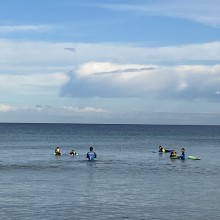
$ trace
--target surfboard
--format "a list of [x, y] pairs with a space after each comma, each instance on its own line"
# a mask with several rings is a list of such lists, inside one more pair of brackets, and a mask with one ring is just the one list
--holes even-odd
[[173, 156], [171, 157], [169, 158], [171, 159], [180, 159], [180, 156]]
[[69, 154], [69, 156], [73, 157], [78, 156], [78, 153], [74, 155], [73, 154]]
[[187, 157], [189, 158], [187, 159], [196, 160], [202, 160], [199, 158], [191, 155]]

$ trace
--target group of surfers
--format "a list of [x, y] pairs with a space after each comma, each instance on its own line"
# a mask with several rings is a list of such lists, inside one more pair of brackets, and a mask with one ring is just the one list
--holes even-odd
[[[89, 151], [86, 155], [86, 158], [91, 161], [95, 159], [97, 156], [97, 154], [93, 151], [93, 147], [90, 147]], [[62, 154], [61, 149], [60, 151], [60, 147], [56, 147], [55, 150], [54, 155], [57, 156], [61, 156]], [[69, 153], [69, 156], [73, 156], [73, 157], [77, 155], [78, 155], [75, 150], [71, 150]]]
[[[173, 159], [178, 159], [185, 160], [185, 150], [183, 147], [181, 150], [181, 154], [182, 155], [178, 156], [176, 151], [174, 150], [167, 150], [165, 147], [159, 146], [159, 152], [163, 153], [170, 152], [170, 158]], [[90, 147], [89, 151], [86, 155], [86, 158], [91, 161], [95, 159], [97, 156], [97, 154], [93, 151], [93, 147]], [[60, 147], [56, 147], [54, 154], [56, 156], [61, 156], [62, 154], [61, 149], [60, 151]], [[74, 157], [74, 156], [78, 155], [75, 150], [71, 150], [69, 153], [69, 155]]]
[[182, 155], [178, 156], [176, 151], [174, 150], [167, 150], [165, 147], [159, 146], [159, 152], [165, 153], [166, 152], [170, 152], [170, 158], [173, 159], [178, 159], [185, 160], [185, 148], [181, 148], [181, 154]]

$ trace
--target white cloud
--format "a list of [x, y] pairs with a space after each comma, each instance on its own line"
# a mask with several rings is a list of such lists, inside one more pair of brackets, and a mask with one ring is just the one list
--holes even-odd
[[0, 40], [0, 48], [1, 46], [0, 55], [0, 68], [6, 68], [13, 67], [11, 68], [22, 66], [29, 67], [29, 71], [33, 72], [32, 71], [32, 66], [36, 67], [38, 66], [45, 67], [49, 68], [54, 67], [53, 72], [57, 66], [60, 67], [67, 65], [72, 65], [73, 59], [74, 54], [64, 49], [67, 45], [71, 46], [71, 43], [61, 43], [39, 42], [26, 42], [18, 41], [4, 40]]
[[[14, 91], [14, 100], [19, 93], [21, 101], [23, 95], [29, 96], [34, 94], [36, 98], [47, 99], [41, 95], [46, 93], [55, 100], [55, 96], [59, 94], [59, 90], [62, 86], [62, 96], [67, 97], [112, 97], [116, 98], [121, 97], [141, 97], [151, 96], [171, 98], [177, 97], [192, 98], [214, 98], [218, 97], [215, 91], [219, 91], [219, 65], [181, 65], [165, 66], [156, 64], [165, 62], [178, 63], [187, 63], [191, 61], [196, 61], [201, 64], [204, 61], [216, 61], [220, 60], [220, 42], [213, 42], [202, 44], [198, 44], [164, 47], [139, 47], [127, 44], [99, 44], [67, 43], [35, 42], [25, 42], [5, 40], [0, 40], [0, 90], [7, 94], [10, 88], [11, 97], [13, 97], [12, 91]], [[64, 48], [76, 48], [75, 52], [71, 53]], [[64, 74], [71, 70], [74, 74]]]
[[67, 95], [75, 97], [91, 97], [95, 96], [102, 97], [142, 97], [153, 96], [161, 98], [175, 98], [177, 97], [187, 99], [204, 99], [208, 98], [212, 99], [219, 98], [216, 96], [216, 92], [220, 87], [220, 65], [207, 66], [203, 65], [191, 65], [169, 66], [161, 68], [154, 66], [127, 64], [118, 64], [103, 62], [104, 63], [96, 62], [91, 62], [82, 65], [76, 70], [78, 71], [72, 73], [72, 78], [63, 88], [63, 95]]
[[[111, 62], [128, 63], [148, 64], [164, 62], [182, 62], [195, 61], [199, 62], [206, 61], [220, 60], [220, 42], [214, 42], [208, 43], [176, 46], [164, 47], [140, 47], [132, 45], [123, 44], [119, 45], [115, 44], [94, 44], [72, 43], [62, 43], [40, 42], [25, 42], [5, 40], [0, 40], [0, 73], [24, 73], [28, 74], [33, 73], [37, 73], [41, 71], [49, 73], [60, 71], [66, 72], [74, 68], [81, 63], [85, 63], [93, 61], [96, 62], [101, 62], [106, 61]], [[64, 48], [72, 48], [72, 47], [76, 48], [76, 52], [71, 53]]]
[[0, 26], [0, 33], [6, 33], [23, 32], [45, 32], [49, 31], [53, 29], [53, 26], [45, 25], [3, 25], [5, 26]]
[[27, 105], [14, 105], [0, 104], [0, 112], [12, 112], [10, 111], [17, 112], [29, 112], [48, 113], [56, 115], [57, 114], [70, 115], [85, 114], [96, 114], [103, 113], [107, 112], [105, 110], [101, 108], [97, 108], [89, 106], [84, 107], [70, 106], [59, 106], [53, 107], [55, 106], [41, 105], [37, 105], [33, 106]]
[[[136, 71], [150, 70], [161, 68], [157, 66], [152, 66], [133, 64], [114, 64], [110, 62], [89, 62], [81, 65], [79, 67], [76, 71], [76, 75], [77, 73], [80, 77], [84, 76], [95, 75], [107, 75], [117, 73], [125, 73], [129, 72], [131, 73], [134, 71], [136, 76]], [[134, 74], [124, 74], [125, 77], [128, 77], [134, 75]]]
[[82, 108], [69, 106], [65, 106], [61, 108], [67, 111], [67, 112], [76, 113], [102, 113], [106, 112], [106, 111], [100, 108], [88, 107], [89, 106]]
[[125, 4], [103, 4], [99, 6], [107, 8], [114, 10], [123, 11], [132, 11], [151, 16], [163, 16], [181, 18], [190, 20], [212, 26], [220, 27], [220, 4], [218, 0], [193, 0], [195, 1], [187, 0], [182, 1], [176, 0], [160, 0], [156, 1], [152, 1], [148, 3], [140, 4], [141, 3]]
[[44, 74], [40, 73], [42, 74], [19, 75], [17, 74], [1, 74], [0, 77], [0, 89], [4, 88], [8, 89], [11, 88], [15, 89], [16, 88], [22, 88], [20, 89], [27, 87], [59, 87], [63, 85], [68, 81], [68, 77], [67, 75], [62, 73]]
[[0, 112], [8, 112], [12, 110], [13, 109], [12, 106], [4, 104], [0, 104]]
[[[24, 42], [4, 40], [0, 40], [0, 71], [6, 70], [7, 71], [14, 70], [17, 68], [26, 68], [25, 71], [30, 73], [35, 72], [40, 69], [47, 69], [53, 72], [57, 72], [57, 68], [68, 70], [69, 67], [73, 68], [77, 64], [92, 61], [98, 62], [103, 61], [113, 62], [116, 60], [121, 63], [140, 63], [165, 62], [179, 62], [201, 60], [199, 61], [216, 60], [220, 60], [220, 42], [213, 42], [201, 44], [197, 44], [165, 47], [140, 47], [132, 45], [123, 44], [119, 45], [115, 44], [94, 44], [72, 43], [62, 43], [40, 42]], [[65, 49], [73, 47], [76, 48], [76, 52], [72, 53]]]

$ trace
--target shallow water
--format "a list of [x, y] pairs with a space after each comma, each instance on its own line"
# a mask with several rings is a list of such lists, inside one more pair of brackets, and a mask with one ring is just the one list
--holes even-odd
[[[75, 124], [0, 124], [0, 146], [1, 150], [0, 167], [1, 178], [0, 185], [0, 219], [107, 219], [220, 219], [220, 192], [219, 188], [220, 176], [220, 166], [218, 149], [220, 149], [220, 126], [176, 126], [142, 125], [97, 125]], [[159, 144], [170, 148], [175, 148], [179, 154], [182, 146], [186, 148], [186, 155], [194, 155], [200, 157], [199, 161], [187, 160], [171, 160], [168, 154], [157, 154]], [[93, 162], [88, 162], [85, 157], [90, 145], [93, 146], [98, 156], [97, 160]], [[53, 153], [56, 146], [60, 146], [63, 154], [61, 157], [54, 157]], [[76, 150], [79, 155], [73, 158], [67, 155], [72, 148]]]

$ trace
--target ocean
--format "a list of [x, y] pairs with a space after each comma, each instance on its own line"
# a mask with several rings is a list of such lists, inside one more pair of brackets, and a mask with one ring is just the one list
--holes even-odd
[[[28, 124], [0, 123], [0, 130], [0, 220], [58, 220], [81, 219], [133, 219], [141, 220], [160, 219], [164, 220], [181, 219], [190, 219], [209, 220], [220, 219], [220, 152], [220, 126], [136, 125], [74, 124]], [[186, 156], [193, 155], [201, 158], [201, 160], [171, 160], [168, 153], [158, 154], [158, 148], [159, 144], [169, 149], [175, 149], [179, 155], [183, 146], [186, 151]], [[97, 155], [97, 159], [91, 162], [87, 161], [86, 155], [92, 145]], [[54, 157], [54, 150], [58, 145], [61, 149], [63, 155], [59, 157]], [[67, 154], [73, 149], [79, 154], [75, 157], [71, 157]]]

